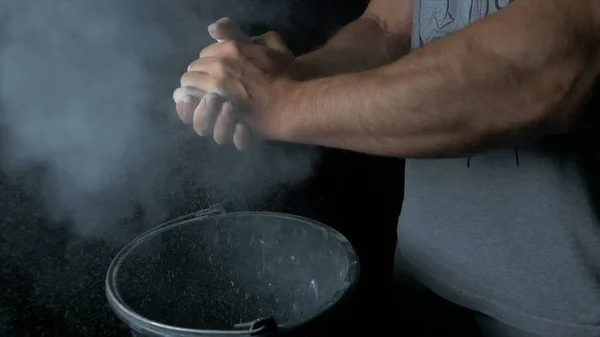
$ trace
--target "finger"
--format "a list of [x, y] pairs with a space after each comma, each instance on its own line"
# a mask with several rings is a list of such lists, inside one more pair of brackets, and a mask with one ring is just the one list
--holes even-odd
[[176, 103], [176, 110], [178, 115], [184, 124], [192, 124], [194, 112], [200, 101], [194, 97], [186, 96], [183, 100]]
[[212, 76], [222, 76], [226, 73], [225, 68], [225, 63], [229, 62], [222, 56], [207, 56], [194, 60], [188, 67], [188, 72], [197, 72], [210, 74]]
[[178, 87], [173, 93], [173, 99], [176, 103], [177, 102], [181, 101], [185, 96], [190, 96], [195, 97], [199, 100], [201, 100], [206, 94], [205, 92], [197, 89], [193, 87]]
[[[219, 95], [223, 98], [228, 98], [229, 95], [225, 87], [228, 78], [240, 76], [243, 71], [239, 66], [234, 63], [228, 62], [227, 58], [219, 57], [206, 57], [195, 61], [190, 64], [188, 73], [196, 73], [197, 75], [192, 74], [188, 75], [190, 78], [186, 79], [186, 83], [197, 83], [193, 86], [202, 90], [211, 90]], [[206, 79], [203, 74], [209, 74], [210, 79]]]
[[[180, 83], [181, 83], [181, 87], [191, 87], [202, 92], [207, 92], [207, 93], [219, 91], [217, 87], [217, 81], [211, 76], [207, 72], [193, 71], [188, 71], [182, 75]], [[212, 69], [208, 67], [204, 69]]]
[[187, 124], [189, 124], [192, 122], [193, 116], [194, 111], [197, 106], [202, 98], [204, 97], [205, 93], [195, 88], [189, 87], [180, 87], [175, 90], [173, 94], [173, 98], [176, 104], [177, 113], [182, 121]]
[[219, 43], [213, 44], [205, 48], [200, 52], [199, 57], [200, 59], [210, 57], [221, 56], [225, 55], [234, 57], [238, 57], [242, 55], [246, 56], [250, 53], [255, 53], [263, 47], [253, 44], [240, 43], [240, 42], [234, 40], [230, 40]]
[[176, 103], [181, 101], [184, 100], [186, 96], [194, 97], [199, 100], [203, 98], [206, 93], [194, 87], [190, 87], [184, 86], [176, 89], [173, 94], [173, 98]]
[[251, 145], [252, 141], [252, 133], [249, 127], [242, 123], [237, 123], [234, 128], [233, 140], [234, 144], [238, 150], [242, 150], [247, 149]]
[[213, 137], [216, 143], [220, 144], [224, 144], [228, 143], [232, 140], [235, 123], [235, 117], [234, 113], [233, 106], [230, 102], [226, 102], [222, 104], [222, 108], [216, 120], [214, 129], [214, 133]]
[[269, 32], [253, 38], [252, 39], [254, 43], [273, 49], [286, 54], [290, 54], [292, 53], [284, 41], [279, 34], [273, 31], [269, 31]]
[[234, 40], [245, 43], [252, 43], [251, 39], [236, 25], [228, 18], [223, 18], [218, 20], [214, 23], [209, 26], [208, 30], [211, 37], [219, 42], [230, 40]]
[[209, 136], [213, 131], [218, 112], [221, 110], [222, 102], [219, 96], [213, 93], [209, 93], [200, 102], [197, 107], [193, 115], [193, 127], [196, 133], [201, 136]]

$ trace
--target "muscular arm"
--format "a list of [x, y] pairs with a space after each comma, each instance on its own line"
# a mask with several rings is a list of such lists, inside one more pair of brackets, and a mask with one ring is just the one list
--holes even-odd
[[299, 79], [309, 79], [328, 76], [341, 73], [356, 72], [372, 69], [389, 63], [406, 54], [410, 48], [410, 38], [412, 26], [413, 0], [371, 0], [364, 14], [355, 21], [346, 26], [322, 47], [313, 52], [304, 55], [297, 58], [297, 66], [296, 73]]
[[355, 74], [346, 74], [299, 83], [278, 108], [283, 121], [275, 138], [280, 140], [329, 146], [382, 155], [402, 157], [440, 156], [467, 153], [539, 135], [567, 132], [579, 117], [578, 112], [590, 93], [590, 88], [597, 82], [600, 72], [600, 0], [518, 0], [505, 9], [386, 66]]

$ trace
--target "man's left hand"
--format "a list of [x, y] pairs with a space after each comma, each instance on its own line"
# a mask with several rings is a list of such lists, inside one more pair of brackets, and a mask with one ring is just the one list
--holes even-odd
[[[192, 87], [204, 92], [209, 93], [196, 109], [193, 118], [194, 129], [201, 135], [211, 123], [203, 117], [208, 115], [202, 111], [207, 110], [202, 105], [213, 99], [219, 98], [211, 95], [220, 95], [224, 100], [222, 112], [224, 118], [217, 119], [225, 126], [214, 125], [215, 131], [220, 129], [223, 136], [215, 135], [224, 140], [228, 139], [234, 132], [233, 128], [239, 124], [233, 119], [240, 118], [242, 123], [249, 126], [254, 134], [266, 139], [275, 139], [282, 122], [278, 117], [277, 111], [285, 94], [289, 92], [294, 83], [285, 73], [291, 67], [289, 55], [257, 44], [240, 43], [235, 41], [228, 41], [209, 46], [202, 51], [199, 59], [190, 64], [188, 70], [181, 78], [181, 87]], [[230, 126], [233, 130], [222, 130]], [[233, 110], [242, 112], [236, 114]]]

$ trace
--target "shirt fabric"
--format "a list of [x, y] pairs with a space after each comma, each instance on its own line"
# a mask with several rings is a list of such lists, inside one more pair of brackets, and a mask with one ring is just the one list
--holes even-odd
[[[560, 136], [491, 150], [476, 156], [444, 159], [410, 159], [406, 161], [405, 199], [399, 221], [396, 266], [405, 270], [426, 286], [442, 297], [522, 330], [542, 336], [581, 337], [600, 336], [600, 222], [594, 206], [594, 193], [585, 172], [600, 172], [600, 167], [582, 169], [581, 150], [582, 146], [575, 136]], [[510, 0], [415, 0], [412, 48], [416, 49], [458, 30], [509, 5]]]

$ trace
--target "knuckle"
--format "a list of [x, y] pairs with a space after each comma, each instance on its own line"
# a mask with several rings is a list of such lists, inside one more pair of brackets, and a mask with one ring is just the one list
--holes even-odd
[[210, 65], [208, 65], [210, 76], [214, 81], [216, 85], [220, 85], [225, 81], [228, 76], [229, 68], [227, 60], [223, 58], [217, 58], [210, 60]]
[[209, 53], [212, 48], [213, 45], [211, 45], [209, 46], [204, 48], [200, 51], [199, 56], [201, 58], [207, 55], [207, 53]]
[[225, 77], [225, 76], [228, 71], [228, 65], [226, 59], [222, 58], [218, 58], [220, 59], [215, 59], [213, 62], [213, 66], [215, 73], [215, 75], [219, 78]]
[[232, 56], [239, 56], [241, 52], [240, 49], [240, 43], [234, 40], [230, 40], [223, 43], [223, 48], [225, 53], [228, 54]]
[[231, 24], [231, 19], [228, 17], [223, 17], [216, 21], [218, 22], [218, 23], [227, 25]]
[[193, 61], [193, 62], [189, 64], [187, 71], [193, 71], [199, 64], [199, 60], [197, 60]]
[[182, 87], [193, 87], [200, 82], [202, 82], [202, 77], [199, 77], [199, 73], [194, 71], [187, 71], [181, 76], [180, 83]]
[[215, 79], [214, 85], [214, 89], [217, 90], [224, 90], [225, 87], [226, 89], [226, 82], [227, 82], [225, 78], [224, 77], [220, 77], [220, 78]]
[[262, 35], [265, 37], [270, 38], [274, 38], [274, 37], [278, 38], [279, 36], [279, 34], [277, 32], [273, 31], [269, 31]]
[[211, 54], [212, 53], [214, 53], [215, 48], [218, 48], [220, 44], [218, 43], [214, 43], [204, 48], [200, 51], [199, 56], [201, 58]]
[[193, 76], [193, 75], [190, 71], [186, 72], [181, 76], [180, 82], [181, 86], [186, 86], [190, 84], [192, 80]]

